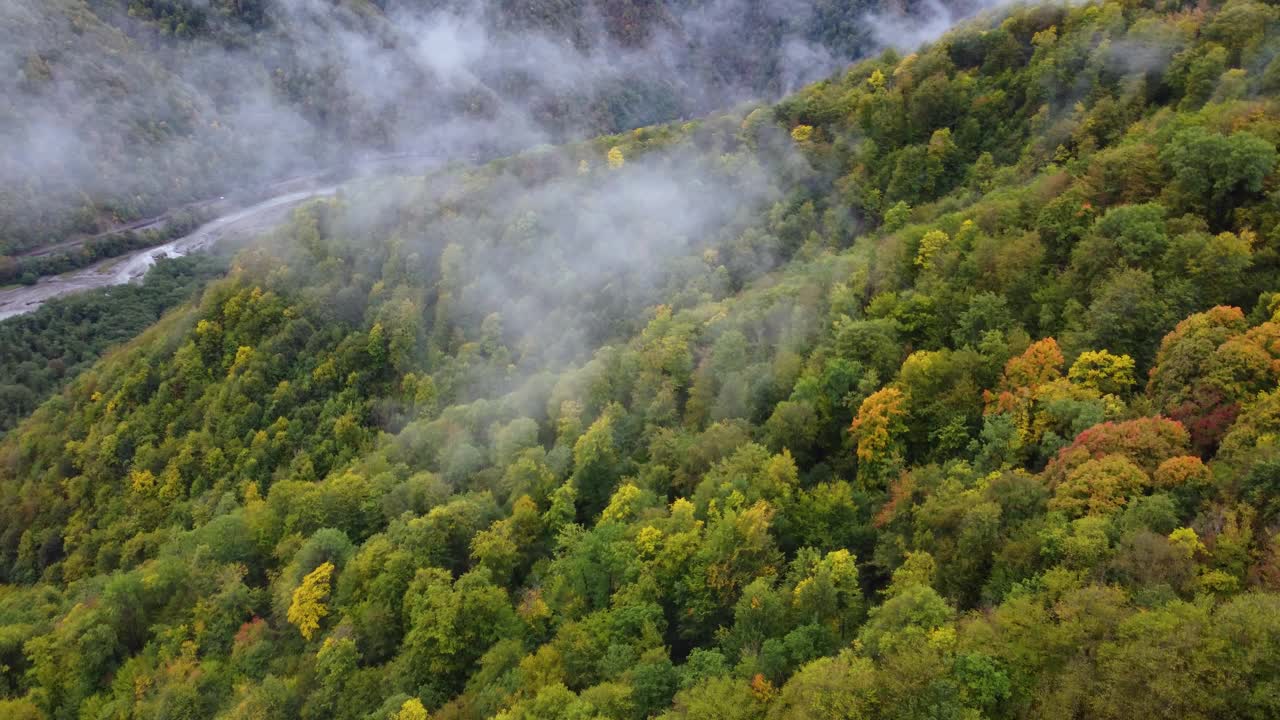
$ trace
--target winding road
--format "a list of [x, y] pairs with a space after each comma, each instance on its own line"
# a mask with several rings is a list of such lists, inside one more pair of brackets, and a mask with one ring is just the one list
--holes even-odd
[[101, 261], [85, 268], [54, 276], [47, 276], [30, 286], [17, 286], [0, 289], [0, 320], [34, 311], [49, 300], [65, 295], [91, 289], [128, 283], [142, 278], [159, 257], [180, 257], [208, 247], [230, 233], [248, 233], [266, 230], [283, 219], [285, 211], [309, 199], [335, 194], [338, 186], [333, 185], [284, 194], [233, 212], [205, 223], [188, 235], [163, 244]]

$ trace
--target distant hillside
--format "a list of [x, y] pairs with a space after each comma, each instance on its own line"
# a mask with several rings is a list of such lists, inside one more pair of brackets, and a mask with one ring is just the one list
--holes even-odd
[[[102, 231], [115, 222], [156, 214], [174, 205], [372, 153], [405, 152], [451, 158], [490, 156], [541, 143], [623, 130], [725, 107], [743, 99], [775, 97], [834, 70], [872, 47], [865, 14], [878, 8], [871, 2], [728, 0], [492, 0], [488, 2], [321, 0], [9, 0], [0, 11], [0, 138], [10, 151], [0, 158], [0, 256], [65, 240], [70, 233]], [[912, 18], [910, 5], [896, 11]]]

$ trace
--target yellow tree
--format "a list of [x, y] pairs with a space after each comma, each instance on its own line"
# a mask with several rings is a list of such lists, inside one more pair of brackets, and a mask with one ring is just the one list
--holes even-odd
[[866, 398], [862, 403], [858, 413], [852, 424], [851, 429], [857, 440], [857, 456], [860, 461], [867, 462], [875, 460], [891, 447], [894, 432], [901, 424], [900, 418], [905, 414], [903, 393], [896, 388], [886, 387]]
[[950, 240], [949, 236], [943, 231], [934, 229], [928, 232], [922, 237], [914, 264], [926, 271], [931, 269], [933, 257], [946, 247]]
[[1068, 376], [1071, 381], [1094, 389], [1103, 394], [1123, 394], [1135, 385], [1135, 361], [1127, 355], [1115, 355], [1105, 350], [1083, 352], [1071, 366]]
[[886, 387], [867, 397], [862, 403], [850, 429], [857, 442], [856, 452], [859, 463], [858, 474], [863, 483], [870, 485], [882, 480], [893, 471], [901, 457], [898, 446], [899, 440], [906, 428], [904, 417], [906, 413], [904, 394], [898, 388]]
[[400, 709], [392, 716], [394, 720], [429, 720], [429, 715], [421, 701], [416, 698], [410, 698], [404, 702]]
[[329, 613], [325, 603], [330, 591], [330, 583], [334, 565], [330, 562], [325, 562], [306, 576], [292, 595], [292, 602], [287, 613], [288, 621], [296, 626], [304, 639], [310, 640], [319, 628], [321, 620]]

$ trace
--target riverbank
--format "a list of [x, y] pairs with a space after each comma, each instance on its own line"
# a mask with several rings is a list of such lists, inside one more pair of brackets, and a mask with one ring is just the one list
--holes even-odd
[[172, 241], [103, 260], [82, 269], [42, 278], [36, 284], [0, 287], [0, 320], [34, 311], [49, 300], [87, 290], [132, 282], [143, 277], [159, 257], [176, 258], [210, 247], [230, 234], [250, 234], [264, 231], [281, 221], [289, 210], [306, 200], [334, 194], [337, 190], [336, 184], [291, 192], [230, 213], [204, 223], [190, 233]]

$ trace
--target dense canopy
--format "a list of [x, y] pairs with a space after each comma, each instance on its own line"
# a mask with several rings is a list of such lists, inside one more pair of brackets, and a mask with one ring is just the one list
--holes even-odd
[[298, 209], [284, 227], [236, 256], [228, 275], [72, 380], [0, 443], [0, 716], [20, 718], [680, 719], [883, 718], [1271, 718], [1280, 714], [1280, 189], [1280, 10], [1255, 0], [1193, 6], [1134, 1], [1021, 7], [959, 28], [910, 56], [887, 52], [770, 105], [754, 106], [412, 178], [361, 182]]

